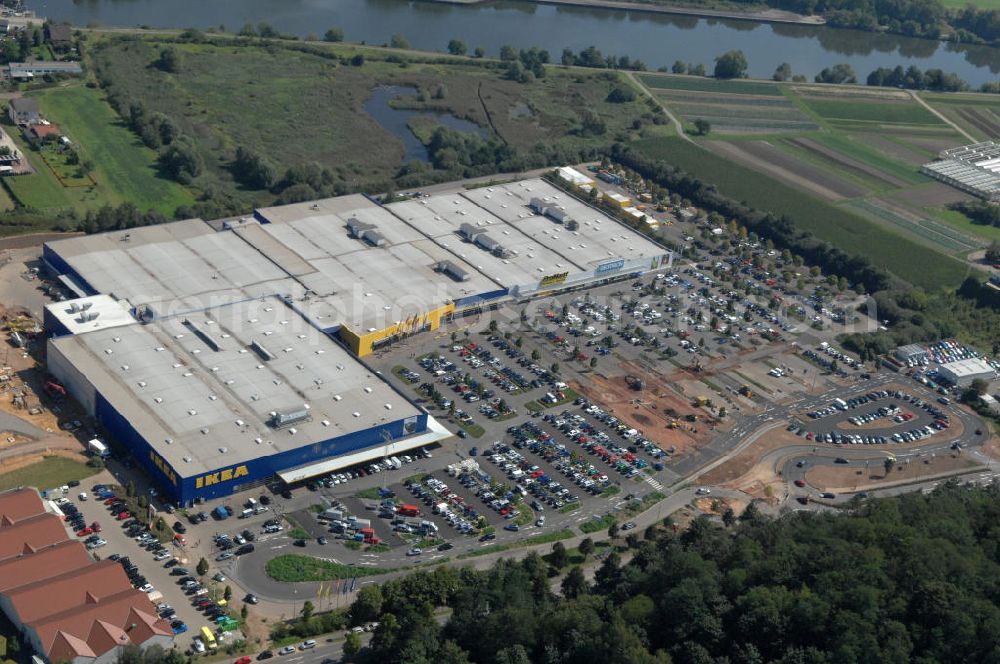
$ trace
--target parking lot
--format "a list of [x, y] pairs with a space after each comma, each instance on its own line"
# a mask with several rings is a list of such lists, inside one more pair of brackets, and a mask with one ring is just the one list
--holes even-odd
[[844, 444], [871, 445], [885, 445], [895, 443], [908, 443], [928, 439], [951, 428], [951, 418], [946, 409], [950, 402], [947, 398], [940, 398], [945, 403], [931, 402], [907, 390], [890, 388], [865, 393], [843, 399], [837, 398], [824, 408], [806, 412], [803, 423], [793, 422], [787, 429], [810, 441]]
[[[96, 484], [79, 488], [79, 492], [67, 495], [67, 503], [59, 507], [64, 511], [75, 510], [79, 516], [75, 525], [86, 523], [86, 528], [73, 533], [92, 550], [95, 556], [120, 561], [134, 587], [147, 591], [162, 617], [169, 619], [179, 641], [185, 648], [201, 626], [211, 623], [227, 612], [216, 603], [222, 596], [222, 581], [196, 582], [193, 577], [197, 559], [189, 559], [184, 538], [174, 542], [162, 543], [126, 511], [118, 496], [105, 484]], [[187, 587], [178, 584], [181, 579], [193, 581]], [[87, 500], [80, 500], [81, 491], [87, 494]], [[195, 603], [204, 599], [204, 606], [200, 607]], [[206, 613], [209, 606], [219, 607]]]

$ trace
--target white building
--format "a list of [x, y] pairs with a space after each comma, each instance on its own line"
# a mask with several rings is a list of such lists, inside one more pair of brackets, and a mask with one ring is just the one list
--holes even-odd
[[982, 358], [970, 358], [941, 365], [937, 371], [942, 381], [955, 386], [964, 387], [970, 385], [976, 378], [991, 381], [997, 376], [993, 367]]

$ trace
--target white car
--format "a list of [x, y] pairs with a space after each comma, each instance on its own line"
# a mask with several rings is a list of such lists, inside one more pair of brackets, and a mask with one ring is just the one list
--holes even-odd
[[311, 639], [303, 642], [299, 647], [300, 650], [305, 650], [310, 649], [315, 647], [317, 642]]
[[710, 489], [706, 487], [701, 487], [696, 490], [696, 494], [699, 495], [708, 495], [711, 493], [711, 489]]
[[154, 592], [155, 588], [151, 584], [147, 583], [138, 589], [148, 594]]
[[206, 648], [203, 642], [198, 638], [194, 638], [192, 642], [192, 646], [193, 650], [197, 653], [204, 653]]

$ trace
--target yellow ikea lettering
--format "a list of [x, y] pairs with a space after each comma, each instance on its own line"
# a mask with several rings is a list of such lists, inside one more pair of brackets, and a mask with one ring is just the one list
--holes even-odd
[[208, 474], [196, 478], [196, 488], [200, 489], [209, 486], [243, 477], [248, 476], [249, 472], [245, 465], [242, 465]]
[[161, 471], [170, 482], [176, 486], [178, 484], [177, 477], [171, 466], [167, 462], [152, 451], [150, 451], [150, 459], [154, 466]]

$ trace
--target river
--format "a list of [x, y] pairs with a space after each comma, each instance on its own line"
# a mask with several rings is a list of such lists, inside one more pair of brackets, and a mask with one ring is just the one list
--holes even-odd
[[504, 43], [519, 47], [539, 46], [548, 49], [556, 61], [565, 46], [577, 51], [592, 45], [606, 54], [625, 55], [642, 60], [651, 70], [678, 60], [704, 64], [710, 71], [715, 57], [728, 49], [742, 49], [749, 60], [751, 76], [768, 78], [782, 61], [792, 63], [794, 73], [813, 77], [821, 68], [848, 62], [862, 81], [872, 69], [899, 65], [941, 69], [955, 73], [975, 87], [1000, 75], [1000, 49], [975, 46], [960, 46], [919, 39], [824, 27], [759, 23], [503, 1], [482, 5], [466, 6], [402, 0], [29, 0], [29, 6], [41, 15], [79, 25], [175, 27], [205, 28], [222, 26], [233, 32], [246, 23], [266, 22], [285, 33], [322, 35], [328, 27], [341, 27], [347, 39], [382, 45], [395, 33], [402, 34], [416, 49], [443, 50], [452, 37], [495, 55]]

